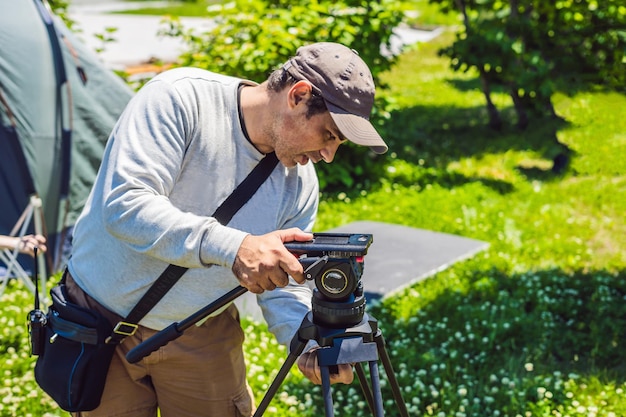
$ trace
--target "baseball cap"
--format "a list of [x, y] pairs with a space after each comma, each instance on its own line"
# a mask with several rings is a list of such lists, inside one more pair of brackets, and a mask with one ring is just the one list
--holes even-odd
[[338, 43], [326, 42], [320, 42], [298, 48], [295, 56], [291, 58], [283, 65], [283, 69], [291, 74], [294, 78], [307, 80], [317, 89], [324, 100], [332, 118], [343, 135], [349, 140], [359, 145], [367, 146], [376, 153], [382, 154], [387, 151], [388, 147], [369, 120], [374, 101], [375, 87], [371, 73], [368, 67], [356, 51]]

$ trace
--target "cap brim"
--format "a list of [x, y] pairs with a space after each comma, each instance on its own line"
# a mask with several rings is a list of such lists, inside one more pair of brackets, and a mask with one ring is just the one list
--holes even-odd
[[383, 154], [388, 151], [388, 147], [371, 123], [366, 119], [348, 112], [326, 101], [326, 104], [332, 118], [341, 132], [347, 139], [356, 144], [369, 147], [374, 152], [378, 154]]

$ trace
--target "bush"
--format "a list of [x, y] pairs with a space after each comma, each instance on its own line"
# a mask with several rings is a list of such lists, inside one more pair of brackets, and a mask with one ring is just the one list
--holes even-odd
[[[259, 82], [263, 82], [273, 70], [280, 67], [299, 47], [308, 43], [329, 41], [341, 43], [356, 50], [368, 65], [380, 92], [385, 88], [378, 75], [389, 70], [393, 62], [393, 57], [380, 51], [390, 50], [393, 31], [403, 19], [400, 3], [392, 0], [371, 0], [367, 1], [349, 0], [334, 1], [238, 0], [230, 3], [209, 7], [207, 17], [214, 18], [218, 26], [205, 33], [197, 33], [192, 30], [186, 30], [177, 19], [170, 19], [164, 33], [184, 39], [187, 51], [179, 59], [178, 65], [194, 66]], [[322, 189], [331, 190], [334, 186], [354, 187], [358, 184], [367, 184], [370, 178], [374, 178], [374, 160], [369, 150], [361, 147], [355, 147], [349, 151], [350, 156], [342, 155], [332, 165], [320, 164], [318, 170]], [[389, 104], [382, 94], [378, 94], [372, 121], [381, 129], [388, 112]]]

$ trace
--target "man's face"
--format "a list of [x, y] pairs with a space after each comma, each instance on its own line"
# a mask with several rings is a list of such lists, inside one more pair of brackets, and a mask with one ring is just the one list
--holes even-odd
[[305, 165], [310, 160], [315, 163], [323, 160], [328, 163], [332, 161], [339, 146], [345, 140], [330, 115], [328, 111], [307, 118], [305, 103], [296, 111], [281, 115], [275, 115], [272, 125], [272, 134], [276, 154], [281, 163], [287, 167], [292, 167], [298, 164]]

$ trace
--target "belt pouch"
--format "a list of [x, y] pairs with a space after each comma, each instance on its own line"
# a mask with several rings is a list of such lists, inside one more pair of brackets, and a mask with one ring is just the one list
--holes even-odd
[[105, 384], [107, 373], [117, 344], [106, 344], [105, 339], [112, 333], [112, 327], [108, 320], [99, 312], [79, 306], [69, 301], [65, 284], [61, 282], [50, 291], [52, 302], [47, 314], [42, 351], [37, 360], [35, 367], [35, 379], [42, 389], [55, 400], [62, 409], [72, 412], [93, 410], [99, 406]]

